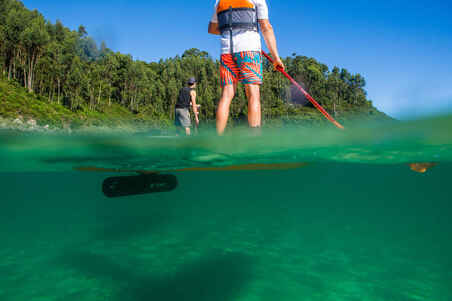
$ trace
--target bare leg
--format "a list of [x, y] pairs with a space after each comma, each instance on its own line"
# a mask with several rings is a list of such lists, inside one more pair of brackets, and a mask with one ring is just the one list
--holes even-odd
[[186, 127], [185, 130], [186, 135], [189, 136], [191, 135], [191, 131], [189, 127]]
[[234, 98], [237, 85], [233, 84], [235, 85], [228, 85], [223, 88], [222, 92], [222, 96], [220, 100], [218, 105], [217, 116], [216, 126], [218, 135], [223, 135], [224, 132], [227, 125], [229, 114], [229, 110], [232, 99]]
[[260, 90], [260, 86], [258, 85], [246, 85], [246, 93], [248, 100], [248, 116], [249, 126], [252, 128], [257, 128], [261, 127], [261, 113]]

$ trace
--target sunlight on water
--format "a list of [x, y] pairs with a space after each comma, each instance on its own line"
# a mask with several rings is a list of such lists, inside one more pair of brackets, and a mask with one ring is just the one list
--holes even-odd
[[344, 132], [333, 128], [293, 128], [264, 130], [262, 135], [254, 136], [246, 130], [233, 130], [225, 137], [216, 137], [209, 129], [195, 137], [186, 138], [154, 136], [145, 134], [125, 135], [117, 135], [110, 133], [63, 136], [54, 135], [50, 136], [20, 136], [3, 134], [2, 139], [0, 170], [5, 171], [70, 171], [73, 167], [88, 166], [149, 170], [163, 170], [193, 167], [234, 165], [256, 163], [303, 162], [337, 162], [381, 164], [452, 161], [452, 117], [436, 119], [362, 126], [349, 126]]

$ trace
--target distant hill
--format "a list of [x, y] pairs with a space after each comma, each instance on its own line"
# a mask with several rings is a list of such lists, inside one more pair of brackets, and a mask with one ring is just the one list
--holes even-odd
[[[204, 124], [215, 120], [216, 103], [220, 97], [219, 76], [219, 62], [211, 58], [208, 53], [194, 48], [176, 57], [149, 63], [133, 59], [131, 55], [114, 52], [103, 43], [98, 46], [82, 25], [76, 30], [70, 30], [59, 21], [54, 24], [47, 20], [37, 11], [30, 11], [18, 0], [2, 0], [0, 4], [0, 75], [1, 81], [0, 104], [0, 117], [14, 119], [20, 116], [31, 116], [41, 123], [49, 123], [59, 126], [105, 123], [109, 125], [125, 122], [138, 122], [163, 126], [172, 124], [175, 103], [179, 90], [190, 76], [198, 78], [198, 101], [201, 105], [201, 120]], [[365, 80], [360, 74], [353, 74], [342, 68], [335, 67], [331, 70], [325, 65], [312, 58], [295, 55], [284, 59], [288, 72], [299, 81], [322, 106], [340, 121], [345, 122], [350, 119], [390, 119], [385, 114], [378, 111], [366, 97]], [[266, 62], [264, 74], [265, 78], [262, 93], [263, 123], [269, 125], [292, 124], [320, 124], [326, 122], [319, 112], [310, 106], [303, 106], [306, 102], [290, 88], [290, 83], [279, 74]], [[239, 90], [231, 108], [232, 124], [246, 120], [247, 103], [243, 88]]]

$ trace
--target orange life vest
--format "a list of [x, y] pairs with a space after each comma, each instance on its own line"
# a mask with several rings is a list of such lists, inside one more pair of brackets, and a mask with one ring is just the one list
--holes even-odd
[[220, 0], [217, 9], [217, 14], [218, 18], [219, 28], [222, 34], [228, 31], [232, 34], [232, 30], [236, 29], [240, 29], [254, 31], [259, 32], [257, 10], [255, 6], [251, 1], [247, 0]]

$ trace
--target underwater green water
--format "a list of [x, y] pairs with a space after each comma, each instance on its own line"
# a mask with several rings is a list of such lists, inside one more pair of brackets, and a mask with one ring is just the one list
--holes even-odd
[[[303, 129], [265, 130], [261, 136], [252, 136], [246, 131], [237, 130], [222, 138], [215, 137], [208, 131], [189, 139], [109, 134], [58, 136], [0, 134], [0, 301], [33, 300], [105, 300], [146, 301], [150, 300], [243, 301], [297, 300], [452, 301], [452, 193], [450, 188], [452, 167], [452, 118], [444, 118], [392, 124], [349, 127], [345, 132], [332, 129]], [[102, 183], [106, 178], [133, 175], [133, 173], [81, 172], [73, 169], [81, 167], [156, 170], [176, 176], [179, 184], [174, 191], [108, 199], [102, 192]], [[305, 162], [302, 168], [285, 170], [217, 171], [171, 171], [191, 167], [219, 167], [257, 163], [291, 163]], [[407, 164], [433, 161], [436, 165], [424, 173], [413, 172]]]

